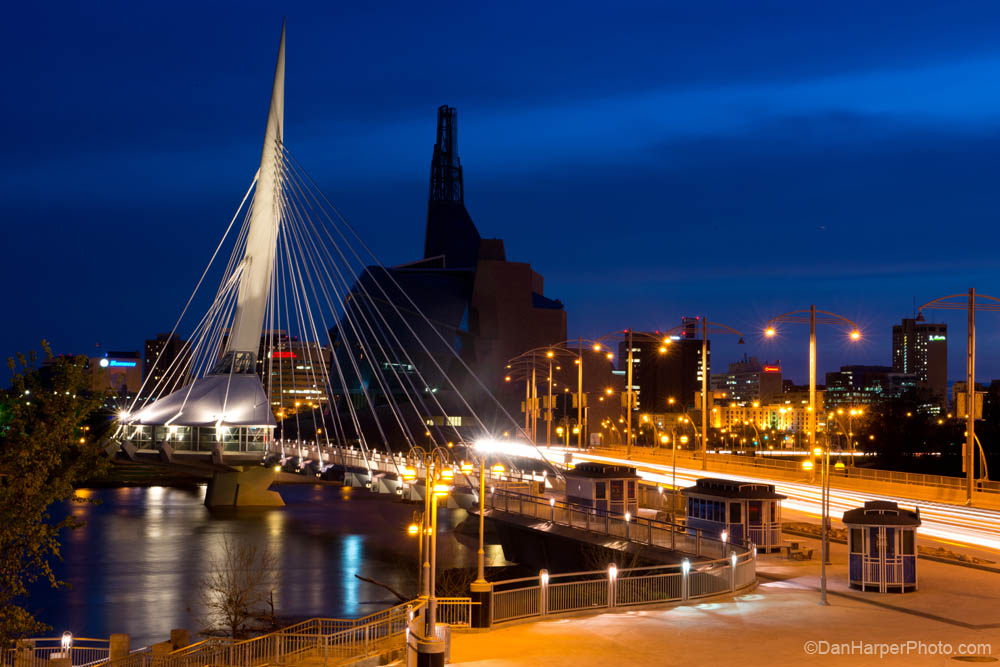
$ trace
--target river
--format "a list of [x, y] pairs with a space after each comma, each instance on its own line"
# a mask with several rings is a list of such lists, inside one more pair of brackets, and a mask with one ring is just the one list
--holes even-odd
[[[417, 541], [405, 532], [418, 506], [358, 489], [323, 485], [286, 485], [278, 488], [287, 506], [273, 509], [210, 510], [203, 505], [205, 486], [185, 488], [158, 487], [81, 490], [77, 494], [100, 502], [68, 505], [60, 511], [70, 511], [87, 522], [86, 527], [63, 533], [63, 561], [55, 563], [55, 573], [71, 587], [54, 590], [40, 584], [33, 587], [27, 606], [58, 635], [69, 629], [75, 636], [105, 637], [114, 632], [130, 633], [133, 648], [165, 640], [172, 628], [189, 628], [194, 636], [200, 627], [195, 619], [205, 617], [200, 584], [214, 559], [218, 558], [225, 535], [272, 549], [279, 563], [279, 577], [274, 590], [275, 609], [282, 618], [295, 619], [319, 616], [345, 618], [361, 616], [391, 606], [397, 600], [384, 589], [357, 579], [355, 573], [386, 583], [408, 596], [417, 593]], [[457, 508], [439, 513], [438, 568], [476, 565], [476, 538], [457, 534], [453, 529], [468, 515]], [[486, 545], [487, 565], [505, 565], [501, 546]]]

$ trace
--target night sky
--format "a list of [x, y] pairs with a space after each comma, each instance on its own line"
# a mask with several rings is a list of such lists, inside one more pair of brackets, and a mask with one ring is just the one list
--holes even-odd
[[[422, 253], [429, 168], [438, 105], [457, 106], [467, 205], [483, 236], [504, 238], [509, 259], [530, 262], [545, 278], [546, 294], [566, 303], [570, 335], [596, 336], [622, 327], [665, 328], [698, 313], [747, 331], [746, 345], [714, 340], [713, 371], [744, 353], [784, 362], [787, 377], [805, 383], [806, 327], [787, 327], [778, 342], [763, 341], [760, 332], [768, 317], [814, 303], [860, 321], [867, 339], [856, 346], [831, 329], [820, 338], [820, 373], [843, 363], [889, 364], [890, 327], [920, 303], [970, 288], [999, 296], [996, 219], [1000, 203], [1000, 3], [894, 1], [875, 3], [648, 3], [513, 3], [319, 2], [311, 4], [196, 3], [15, 3], [5, 8], [0, 180], [5, 282], [0, 348], [4, 357], [47, 338], [63, 353], [136, 348], [158, 331], [169, 331], [257, 167], [282, 15], [288, 20], [285, 144], [388, 264], [416, 260]], [[1000, 377], [1000, 313], [980, 315], [980, 378]], [[951, 326], [949, 377], [963, 377], [964, 312], [937, 315]]]

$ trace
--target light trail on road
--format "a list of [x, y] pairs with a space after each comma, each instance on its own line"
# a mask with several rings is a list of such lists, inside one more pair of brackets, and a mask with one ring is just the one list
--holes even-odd
[[[1000, 512], [991, 510], [917, 500], [910, 498], [830, 488], [830, 506], [831, 520], [839, 522], [844, 511], [862, 506], [868, 500], [886, 500], [896, 502], [902, 506], [919, 507], [922, 524], [918, 532], [924, 536], [1000, 551]], [[777, 492], [789, 497], [781, 506], [791, 509], [817, 515], [821, 514], [821, 491], [819, 485], [726, 473], [724, 477], [740, 481], [773, 484]], [[670, 465], [597, 455], [573, 451], [573, 459], [610, 463], [635, 467], [641, 479], [670, 487], [673, 469]], [[714, 473], [694, 469], [676, 467], [677, 487], [692, 486], [697, 479]], [[556, 460], [565, 452], [551, 449], [546, 451]]]

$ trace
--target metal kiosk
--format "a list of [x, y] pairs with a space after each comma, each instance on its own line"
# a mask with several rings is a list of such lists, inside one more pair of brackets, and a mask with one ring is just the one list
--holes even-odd
[[843, 522], [848, 531], [849, 547], [849, 573], [850, 587], [864, 591], [893, 592], [907, 592], [917, 590], [916, 549], [916, 531], [921, 522], [918, 509], [912, 511], [899, 508], [897, 503], [889, 501], [868, 501], [863, 507], [847, 511], [843, 516]]
[[682, 489], [687, 499], [687, 525], [689, 529], [698, 529], [719, 535], [726, 531], [728, 540], [737, 543], [751, 543], [764, 553], [781, 548], [781, 518], [780, 501], [787, 497], [776, 492], [773, 484], [743, 482], [722, 478], [699, 478], [693, 486]]

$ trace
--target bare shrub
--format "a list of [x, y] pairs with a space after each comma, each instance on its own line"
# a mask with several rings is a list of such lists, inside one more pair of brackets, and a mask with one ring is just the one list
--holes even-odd
[[200, 621], [204, 627], [202, 634], [223, 635], [242, 639], [260, 628], [261, 620], [271, 619], [273, 625], [274, 611], [272, 594], [277, 572], [277, 557], [269, 550], [247, 542], [234, 540], [227, 536], [221, 539], [221, 554], [211, 562], [206, 576], [202, 581], [203, 606], [208, 617]]

